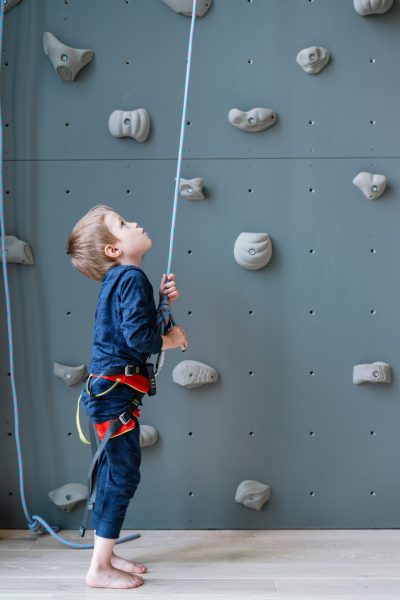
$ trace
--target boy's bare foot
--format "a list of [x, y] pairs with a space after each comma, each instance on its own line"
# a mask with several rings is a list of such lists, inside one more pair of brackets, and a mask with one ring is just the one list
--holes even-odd
[[131, 561], [127, 560], [112, 553], [111, 558], [111, 562], [112, 566], [122, 571], [130, 573], [137, 573], [141, 574], [147, 572], [147, 567], [139, 563], [135, 563]]
[[85, 581], [88, 586], [98, 588], [103, 588], [122, 589], [138, 587], [144, 583], [143, 579], [139, 576], [135, 575], [129, 575], [125, 572], [119, 570], [110, 565], [109, 567], [97, 568], [91, 566], [85, 577]]

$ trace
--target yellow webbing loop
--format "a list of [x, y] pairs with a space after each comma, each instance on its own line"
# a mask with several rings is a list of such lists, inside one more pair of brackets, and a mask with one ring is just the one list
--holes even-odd
[[[76, 424], [80, 439], [84, 444], [91, 445], [91, 443], [84, 435], [81, 427], [80, 420], [80, 404], [82, 393], [82, 391], [78, 399], [76, 415]], [[101, 396], [109, 392], [121, 382], [120, 378], [117, 378], [111, 387], [99, 394], [96, 394], [96, 396]], [[86, 381], [86, 389], [88, 394], [90, 394], [88, 387], [88, 382], [93, 377], [91, 373]]]

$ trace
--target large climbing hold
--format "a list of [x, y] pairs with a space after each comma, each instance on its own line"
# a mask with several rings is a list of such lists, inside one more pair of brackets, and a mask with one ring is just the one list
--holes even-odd
[[206, 364], [193, 360], [186, 360], [180, 362], [173, 370], [172, 374], [173, 380], [175, 383], [189, 389], [198, 387], [208, 383], [212, 383], [218, 381], [218, 372], [212, 367]]
[[391, 383], [392, 378], [391, 375], [391, 367], [388, 363], [377, 361], [373, 363], [360, 364], [353, 366], [353, 383], [358, 384], [366, 382], [379, 383]]
[[200, 199], [204, 199], [203, 189], [204, 181], [202, 178], [198, 178], [188, 179], [181, 178], [179, 188], [180, 193], [183, 197], [194, 200]]
[[387, 180], [385, 176], [380, 174], [374, 174], [367, 172], [360, 172], [355, 176], [353, 180], [353, 184], [361, 190], [367, 198], [372, 199], [376, 199], [380, 197], [385, 190], [387, 184]]
[[43, 48], [45, 53], [49, 58], [56, 72], [63, 81], [72, 82], [83, 67], [91, 62], [94, 56], [94, 51], [86, 49], [78, 49], [67, 46], [59, 40], [50, 32], [43, 32]]
[[381, 14], [385, 13], [391, 9], [393, 2], [393, 0], [353, 0], [356, 12], [362, 16], [366, 16], [372, 14]]
[[140, 437], [139, 441], [141, 448], [142, 448], [154, 445], [158, 440], [159, 436], [156, 428], [150, 425], [140, 425]]
[[316, 74], [320, 72], [326, 65], [329, 61], [330, 56], [328, 50], [323, 47], [319, 47], [314, 46], [300, 50], [296, 57], [296, 61], [299, 65], [306, 73], [311, 74]]
[[254, 480], [243, 480], [237, 488], [235, 496], [235, 501], [242, 504], [244, 506], [256, 510], [261, 510], [263, 506], [270, 498], [270, 486]]
[[243, 131], [250, 132], [258, 132], [266, 129], [275, 124], [277, 117], [276, 113], [272, 109], [256, 107], [246, 112], [235, 108], [230, 109], [228, 116], [229, 122], [235, 127]]
[[6, 13], [19, 3], [22, 1], [20, 0], [2, 0], [4, 5], [4, 13]]
[[53, 370], [55, 376], [65, 383], [70, 386], [75, 385], [82, 381], [87, 373], [87, 368], [86, 363], [78, 366], [69, 366], [65, 365], [55, 362]]
[[272, 258], [272, 242], [270, 237], [268, 234], [264, 233], [242, 232], [236, 240], [234, 247], [234, 256], [236, 261], [241, 267], [252, 270], [257, 270], [266, 266]]
[[50, 500], [61, 510], [65, 512], [71, 512], [77, 503], [81, 502], [87, 499], [88, 491], [88, 486], [83, 484], [75, 483], [68, 483], [48, 493]]
[[[193, 0], [161, 0], [169, 7], [176, 12], [185, 16], [192, 16]], [[207, 12], [212, 4], [212, 0], [197, 0], [196, 7], [196, 17], [203, 17]]]
[[150, 118], [148, 112], [143, 108], [128, 111], [116, 110], [111, 113], [108, 124], [111, 135], [118, 138], [125, 137], [130, 137], [139, 142], [144, 142], [148, 137], [150, 129]]
[[[31, 248], [28, 243], [20, 239], [13, 235], [5, 235], [5, 241], [6, 251], [5, 249], [7, 263], [18, 263], [30, 265], [34, 265], [34, 260]], [[2, 249], [0, 245], [0, 255], [2, 259]]]

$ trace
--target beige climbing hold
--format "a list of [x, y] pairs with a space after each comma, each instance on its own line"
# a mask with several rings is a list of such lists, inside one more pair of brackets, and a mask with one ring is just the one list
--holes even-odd
[[82, 381], [87, 373], [87, 368], [86, 363], [75, 367], [65, 365], [55, 362], [54, 365], [54, 375], [58, 378], [65, 383], [70, 386], [77, 384]]
[[154, 445], [158, 440], [159, 436], [158, 432], [156, 428], [150, 425], [140, 425], [140, 438], [139, 443], [142, 448]]
[[172, 375], [173, 381], [177, 384], [189, 389], [201, 386], [208, 383], [212, 383], [218, 381], [218, 373], [214, 368], [206, 364], [192, 360], [186, 360], [180, 362], [173, 370]]
[[[192, 16], [193, 0], [161, 0], [169, 7], [176, 12], [185, 16]], [[196, 5], [196, 17], [203, 17], [207, 12], [212, 4], [212, 0], [197, 0]]]
[[[13, 235], [5, 235], [6, 257], [6, 263], [18, 263], [30, 265], [34, 265], [32, 250], [28, 243], [20, 239]], [[0, 255], [2, 259], [2, 248], [0, 245]]]
[[75, 483], [68, 483], [70, 484], [65, 484], [58, 488], [48, 493], [50, 500], [61, 510], [65, 512], [71, 512], [77, 503], [81, 502], [87, 499], [88, 493], [88, 486], [83, 484]]
[[391, 366], [387, 363], [379, 361], [372, 363], [358, 364], [353, 367], [353, 383], [358, 384], [366, 382], [379, 383], [391, 383], [392, 379], [391, 372]]
[[21, 2], [21, 0], [2, 0], [4, 5], [4, 13], [6, 13], [10, 10], [15, 6]]
[[394, 0], [354, 0], [354, 7], [357, 13], [362, 16], [366, 16], [372, 14], [382, 14], [387, 12], [392, 6]]
[[254, 480], [244, 480], [239, 485], [236, 491], [235, 497], [235, 501], [242, 504], [244, 506], [256, 510], [261, 510], [262, 506], [270, 499], [270, 486]]
[[111, 135], [118, 138], [125, 137], [130, 137], [139, 142], [144, 142], [148, 137], [150, 129], [150, 118], [148, 112], [143, 108], [128, 111], [116, 110], [111, 113], [108, 124]]
[[74, 81], [77, 75], [83, 67], [91, 62], [94, 56], [93, 50], [72, 48], [63, 43], [50, 32], [43, 32], [43, 48], [45, 53], [49, 58], [56, 72], [63, 81], [70, 82]]
[[328, 50], [323, 47], [319, 47], [313, 46], [308, 48], [303, 49], [297, 54], [296, 61], [299, 65], [306, 73], [311, 74], [316, 74], [320, 72], [326, 65], [329, 61], [330, 56]]
[[236, 240], [234, 247], [234, 256], [236, 261], [241, 267], [252, 270], [257, 270], [262, 268], [268, 264], [272, 255], [272, 242], [270, 237], [268, 234], [264, 233], [242, 232]]
[[198, 178], [188, 179], [181, 178], [179, 188], [180, 193], [183, 197], [194, 200], [200, 199], [204, 199], [203, 189], [204, 181], [202, 178]]
[[372, 199], [376, 199], [380, 197], [385, 190], [387, 184], [387, 180], [385, 176], [378, 174], [374, 174], [367, 172], [360, 172], [355, 176], [353, 180], [353, 184], [361, 190], [367, 198]]
[[277, 117], [276, 113], [270, 109], [266, 108], [254, 108], [246, 112], [240, 110], [236, 108], [231, 108], [228, 114], [228, 120], [233, 126], [243, 131], [252, 132], [258, 132], [266, 129], [275, 124]]

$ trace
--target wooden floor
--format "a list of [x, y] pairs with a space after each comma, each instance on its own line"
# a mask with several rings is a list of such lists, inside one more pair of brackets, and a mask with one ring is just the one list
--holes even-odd
[[[376, 600], [400, 599], [400, 530], [345, 530], [138, 530], [142, 537], [115, 547], [116, 554], [146, 564], [149, 572], [144, 575], [145, 583], [140, 588], [121, 590], [94, 589], [85, 586], [84, 579], [93, 550], [70, 549], [48, 535], [36, 535], [27, 530], [0, 530], [0, 599], [55, 599], [109, 598], [131, 596], [145, 596], [160, 600], [195, 599], [218, 600], [274, 598], [278, 600], [309, 599], [343, 599], [368, 598]], [[76, 531], [60, 531], [63, 538], [80, 543], [92, 543], [93, 536], [90, 530], [82, 541]], [[134, 532], [125, 530], [122, 535]]]

